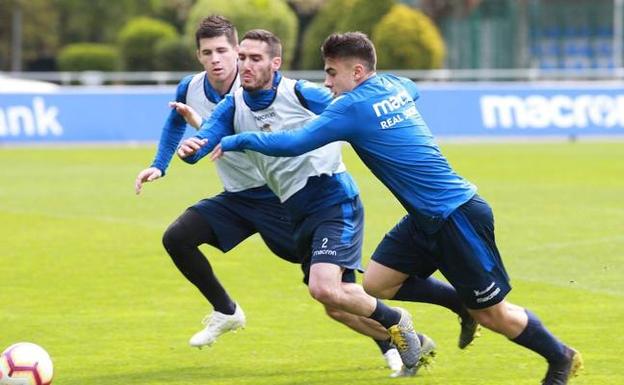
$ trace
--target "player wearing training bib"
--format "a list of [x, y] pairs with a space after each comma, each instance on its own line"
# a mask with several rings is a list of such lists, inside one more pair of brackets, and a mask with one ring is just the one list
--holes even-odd
[[[245, 154], [238, 153], [216, 162], [217, 171], [224, 188], [223, 192], [213, 197], [202, 200], [188, 209], [170, 225], [163, 237], [164, 246], [181, 273], [196, 286], [213, 307], [213, 312], [204, 319], [205, 327], [193, 336], [189, 342], [191, 346], [199, 347], [212, 344], [221, 334], [245, 326], [245, 316], [241, 307], [232, 300], [215, 275], [209, 262], [197, 246], [207, 243], [226, 253], [251, 235], [258, 233], [272, 252], [281, 258], [294, 263], [302, 263], [293, 239], [293, 228], [289, 215], [273, 192], [269, 189], [257, 168]], [[177, 87], [176, 98], [177, 103], [187, 103], [204, 116], [210, 116], [219, 101], [239, 88], [240, 82], [237, 72], [237, 40], [235, 27], [221, 16], [210, 16], [202, 21], [196, 35], [199, 59], [206, 71], [184, 78]], [[176, 110], [172, 110], [162, 131], [157, 153], [151, 167], [140, 172], [134, 184], [138, 194], [143, 184], [163, 176], [186, 130], [186, 121]], [[331, 100], [331, 95], [325, 90], [309, 89], [303, 81], [295, 86], [296, 91], [305, 96], [310, 109], [321, 112]], [[393, 374], [400, 373], [402, 364], [398, 351], [385, 340], [378, 340], [377, 344]], [[325, 309], [331, 317], [358, 332], [367, 331], [355, 317], [334, 309]]]
[[[329, 308], [345, 312], [357, 317], [363, 325], [368, 325], [371, 335], [383, 340], [389, 334], [398, 349], [405, 367], [414, 371], [422, 364], [421, 360], [433, 350], [433, 343], [427, 337], [415, 335], [409, 314], [403, 310], [391, 308], [365, 293], [359, 285], [353, 283], [353, 271], [360, 268], [363, 227], [363, 209], [359, 200], [357, 187], [345, 169], [341, 158], [340, 143], [324, 146], [301, 156], [285, 159], [279, 159], [258, 154], [248, 154], [273, 192], [279, 197], [295, 225], [295, 241], [303, 256], [303, 265], [310, 293], [314, 298]], [[188, 139], [180, 146], [178, 153], [186, 162], [194, 163], [210, 152], [216, 143], [225, 135], [248, 130], [255, 132], [265, 131], [288, 132], [315, 120], [315, 115], [305, 106], [311, 104], [296, 91], [296, 81], [282, 77], [278, 71], [281, 64], [281, 44], [276, 36], [265, 30], [251, 30], [242, 38], [239, 53], [239, 69], [242, 87], [219, 104], [209, 119], [203, 123], [197, 137]]]

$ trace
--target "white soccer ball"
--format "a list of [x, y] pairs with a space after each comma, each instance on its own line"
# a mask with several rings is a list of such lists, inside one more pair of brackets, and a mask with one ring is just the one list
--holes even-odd
[[50, 357], [46, 351], [41, 347], [33, 343], [25, 342], [21, 342], [12, 345], [2, 352], [0, 356], [0, 385], [47, 385], [51, 384], [53, 376], [53, 365]]

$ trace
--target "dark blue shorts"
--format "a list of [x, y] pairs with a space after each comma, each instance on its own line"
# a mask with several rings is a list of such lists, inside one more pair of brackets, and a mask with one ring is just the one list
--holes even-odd
[[372, 259], [380, 264], [409, 275], [414, 275], [424, 278], [439, 270], [457, 291], [466, 306], [473, 309], [485, 308], [500, 303], [511, 289], [508, 276], [495, 243], [493, 213], [488, 203], [476, 194], [474, 197], [456, 210], [447, 218], [440, 230], [432, 234], [428, 234], [418, 228], [410, 215], [405, 216], [384, 238], [373, 254]]
[[323, 209], [309, 215], [296, 225], [295, 237], [298, 252], [303, 255], [302, 268], [304, 272], [304, 282], [308, 284], [310, 265], [317, 263], [331, 263], [344, 268], [343, 282], [355, 282], [355, 270], [363, 271], [361, 264], [361, 252], [363, 240], [364, 220], [364, 209], [358, 196], [352, 200]]
[[213, 197], [202, 200], [191, 207], [201, 215], [212, 228], [216, 236], [216, 240], [213, 246], [225, 252], [230, 250], [255, 233], [259, 233], [265, 243], [273, 253], [281, 258], [294, 263], [301, 263], [301, 257], [297, 254], [294, 238], [294, 228], [287, 213], [277, 197], [271, 194], [262, 194], [258, 197], [252, 197], [241, 193], [223, 192]]

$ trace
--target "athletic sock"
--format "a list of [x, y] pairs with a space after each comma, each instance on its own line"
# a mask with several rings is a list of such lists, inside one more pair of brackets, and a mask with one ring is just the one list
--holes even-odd
[[391, 349], [395, 347], [392, 344], [390, 339], [389, 338], [385, 340], [380, 340], [374, 339], [375, 342], [379, 348], [382, 354], [384, 354]]
[[394, 325], [398, 324], [400, 320], [401, 316], [400, 312], [384, 304], [384, 303], [377, 299], [376, 302], [376, 307], [372, 314], [368, 317], [380, 323], [387, 329]]
[[410, 276], [403, 284], [392, 299], [393, 300], [428, 303], [434, 304], [445, 307], [459, 315], [463, 318], [468, 315], [462, 302], [455, 289], [450, 284], [431, 277], [424, 279], [414, 276]]
[[525, 309], [528, 319], [527, 325], [520, 335], [510, 340], [537, 353], [544, 357], [550, 363], [558, 363], [566, 360], [565, 349], [564, 344], [548, 331], [535, 314]]

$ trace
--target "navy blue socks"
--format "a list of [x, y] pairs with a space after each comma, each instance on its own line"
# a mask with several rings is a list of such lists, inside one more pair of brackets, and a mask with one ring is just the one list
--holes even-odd
[[561, 342], [547, 330], [535, 314], [526, 309], [524, 310], [528, 316], [528, 323], [526, 327], [519, 336], [511, 340], [512, 341], [537, 353], [544, 357], [549, 363], [556, 363], [564, 361], [567, 359], [563, 343]]
[[387, 329], [394, 325], [398, 324], [401, 317], [401, 313], [397, 310], [390, 307], [384, 304], [384, 303], [377, 299], [376, 307], [372, 314], [368, 317], [378, 322], [382, 325]]
[[466, 311], [459, 296], [453, 286], [443, 281], [430, 277], [424, 279], [414, 276], [410, 276], [403, 284], [392, 299], [393, 300], [428, 303], [434, 304], [445, 307], [463, 317], [467, 315]]

